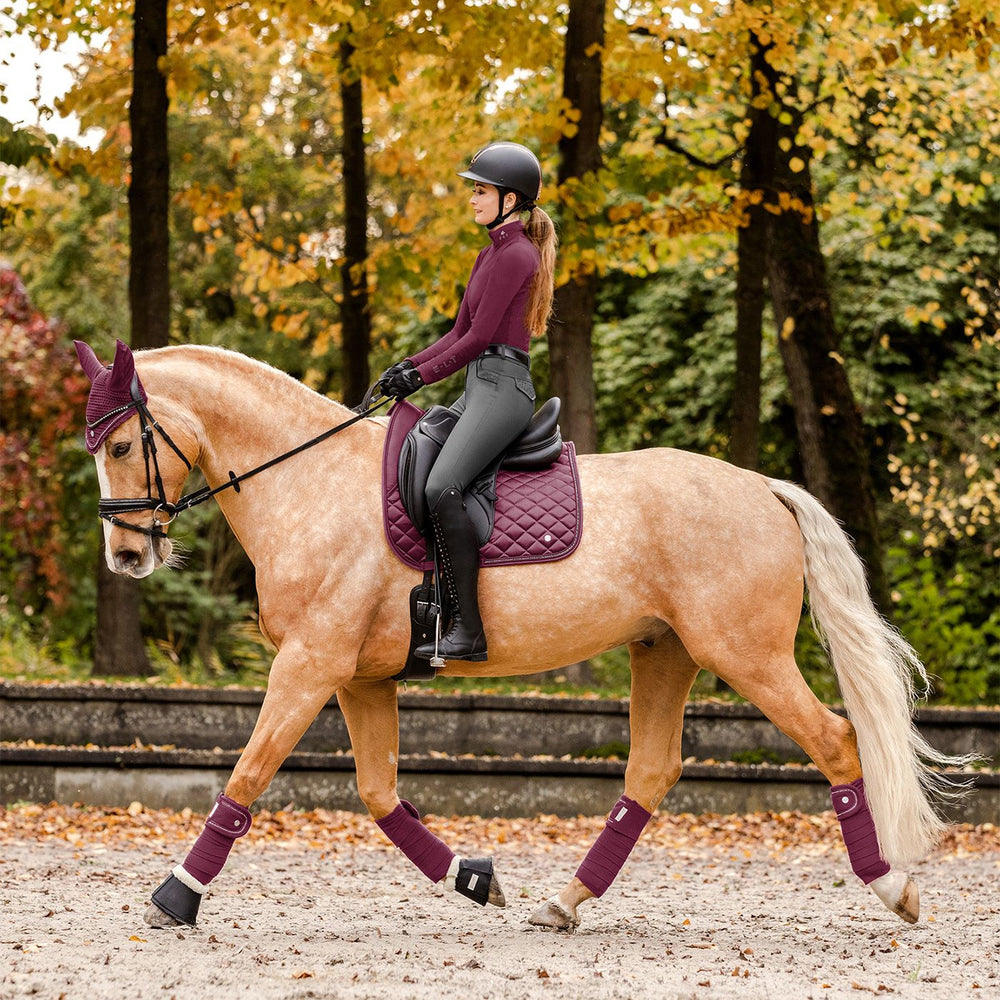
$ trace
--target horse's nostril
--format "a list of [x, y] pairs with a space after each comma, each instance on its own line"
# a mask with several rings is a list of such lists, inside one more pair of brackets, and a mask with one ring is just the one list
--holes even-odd
[[125, 549], [115, 552], [115, 564], [118, 571], [122, 572], [126, 572], [137, 567], [141, 561], [141, 554], [135, 550]]

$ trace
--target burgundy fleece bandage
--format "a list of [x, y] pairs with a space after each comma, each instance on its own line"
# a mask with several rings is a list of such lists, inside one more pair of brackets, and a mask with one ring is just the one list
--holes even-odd
[[637, 803], [623, 795], [614, 806], [606, 823], [605, 828], [592, 846], [575, 875], [595, 896], [601, 897], [617, 876], [642, 832], [652, 815]]
[[850, 784], [831, 786], [831, 801], [841, 825], [842, 833], [853, 871], [866, 885], [890, 871], [890, 866], [881, 856], [876, 830], [865, 795], [864, 779], [860, 778]]
[[250, 811], [221, 792], [212, 810], [206, 819], [205, 826], [181, 867], [204, 887], [220, 873], [226, 862], [235, 840], [248, 832], [252, 821]]
[[410, 803], [403, 800], [391, 814], [375, 822], [380, 829], [423, 874], [435, 883], [441, 881], [446, 875], [455, 855], [444, 843], [421, 823], [419, 811]]

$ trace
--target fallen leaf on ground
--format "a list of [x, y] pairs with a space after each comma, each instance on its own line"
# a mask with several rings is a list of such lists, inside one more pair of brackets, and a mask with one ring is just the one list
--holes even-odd
[[[62, 841], [79, 848], [152, 849], [173, 848], [193, 842], [203, 827], [205, 816], [190, 810], [116, 808], [52, 803], [0, 807], [0, 843]], [[752, 846], [776, 857], [789, 848], [819, 854], [829, 851], [845, 852], [838, 822], [831, 810], [817, 815], [787, 811], [728, 815], [663, 812], [652, 819], [639, 845], [673, 851], [686, 848]], [[424, 816], [427, 827], [454, 845], [506, 844], [509, 850], [519, 845], [553, 851], [569, 846], [589, 846], [603, 831], [607, 816], [565, 818], [545, 813], [532, 818], [511, 819], [492, 817]], [[326, 853], [362, 849], [390, 853], [396, 849], [365, 814], [316, 808], [308, 811], [259, 810], [244, 842], [314, 848]], [[996, 826], [959, 824], [949, 827], [934, 855], [939, 857], [965, 853], [986, 853], [996, 851]]]

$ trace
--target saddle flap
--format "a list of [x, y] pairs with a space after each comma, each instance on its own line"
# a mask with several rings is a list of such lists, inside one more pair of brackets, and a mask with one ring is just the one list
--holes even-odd
[[429, 513], [423, 487], [445, 441], [458, 420], [458, 414], [445, 406], [435, 405], [419, 418], [402, 442], [398, 462], [398, 481], [401, 498], [404, 508], [415, 525], [424, 533]]

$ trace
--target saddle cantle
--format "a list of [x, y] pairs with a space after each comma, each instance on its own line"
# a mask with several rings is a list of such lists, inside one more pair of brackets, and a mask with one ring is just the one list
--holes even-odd
[[[553, 397], [539, 409], [521, 436], [466, 490], [466, 502], [481, 545], [481, 565], [489, 566], [559, 560], [575, 552], [582, 533], [580, 490], [573, 443], [563, 441], [558, 427], [559, 401]], [[425, 539], [420, 530], [427, 516], [423, 487], [433, 462], [462, 411], [462, 401], [452, 407], [434, 406], [425, 413], [404, 399], [393, 406], [383, 458], [383, 512], [386, 537], [396, 556], [414, 569], [425, 570], [431, 567]]]

